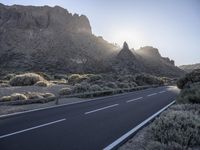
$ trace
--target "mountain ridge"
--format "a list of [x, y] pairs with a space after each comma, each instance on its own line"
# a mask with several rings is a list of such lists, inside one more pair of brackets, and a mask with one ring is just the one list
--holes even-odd
[[126, 42], [122, 50], [100, 37], [95, 36], [92, 32], [92, 29], [88, 18], [84, 15], [73, 14], [73, 15], [63, 8], [58, 6], [53, 7], [45, 6], [24, 6], [18, 5], [8, 6], [1, 4], [0, 9], [0, 69], [8, 72], [25, 71], [42, 71], [46, 72], [79, 73], [111, 72], [133, 73], [137, 73], [141, 72], [165, 76], [180, 76], [184, 72], [176, 67], [173, 61], [168, 58], [162, 57], [159, 52], [158, 49], [148, 46], [135, 51], [134, 50], [130, 50]]

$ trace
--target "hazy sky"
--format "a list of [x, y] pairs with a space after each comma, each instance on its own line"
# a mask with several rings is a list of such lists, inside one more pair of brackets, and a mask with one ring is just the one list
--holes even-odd
[[127, 41], [130, 47], [137, 49], [142, 46], [150, 45], [158, 48], [161, 54], [175, 60], [176, 65], [196, 63], [200, 61], [200, 0], [0, 0], [0, 3], [9, 5], [13, 4], [32, 5], [49, 5], [51, 6], [58, 5], [65, 8], [72, 13], [85, 14], [89, 18], [92, 28], [93, 33], [104, 37], [108, 42], [117, 43], [122, 46], [123, 41]]

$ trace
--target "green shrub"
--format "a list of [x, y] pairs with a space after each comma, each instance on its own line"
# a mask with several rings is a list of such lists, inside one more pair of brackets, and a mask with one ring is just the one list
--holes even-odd
[[44, 81], [44, 78], [37, 74], [33, 73], [24, 73], [26, 74], [16, 75], [15, 77], [10, 80], [9, 84], [13, 86], [24, 86], [33, 85], [39, 81]]
[[72, 89], [68, 87], [60, 89], [59, 94], [60, 95], [68, 95], [72, 94]]
[[90, 85], [87, 83], [84, 83], [80, 84], [75, 84], [75, 86], [73, 88], [73, 93], [82, 93], [90, 91], [89, 90]]
[[176, 100], [177, 100], [178, 103], [200, 103], [200, 82], [199, 84], [195, 83], [197, 84], [191, 84], [189, 87], [182, 89]]
[[87, 77], [88, 77], [88, 81], [91, 82], [97, 81], [102, 79], [102, 76], [100, 75], [88, 74]]
[[102, 89], [99, 85], [95, 84], [89, 87], [89, 91], [95, 91], [93, 92], [98, 91], [102, 91]]
[[200, 82], [200, 69], [197, 69], [193, 71], [192, 72], [187, 74], [183, 77], [178, 80], [177, 83], [178, 88], [182, 89], [188, 86], [193, 83], [198, 82]]
[[71, 84], [79, 83], [81, 78], [81, 75], [77, 74], [73, 74], [68, 77], [68, 82]]
[[[197, 115], [188, 111], [177, 111], [169, 110], [164, 113], [151, 124], [147, 131], [148, 138], [152, 141], [148, 142], [147, 149], [149, 148], [151, 150], [155, 149], [156, 147], [163, 149], [186, 149], [193, 148], [197, 146], [199, 146], [200, 140], [199, 136], [200, 134], [200, 117]], [[155, 146], [155, 142], [157, 143]]]
[[118, 88], [130, 88], [129, 83], [125, 82], [120, 82], [117, 84]]
[[115, 82], [108, 82], [104, 84], [106, 85], [104, 86], [108, 86], [107, 87], [115, 89], [118, 88], [118, 87]]
[[154, 85], [152, 84], [163, 85], [164, 84], [163, 80], [162, 80], [159, 78], [158, 77], [147, 74], [139, 74], [135, 76], [135, 80], [138, 85]]

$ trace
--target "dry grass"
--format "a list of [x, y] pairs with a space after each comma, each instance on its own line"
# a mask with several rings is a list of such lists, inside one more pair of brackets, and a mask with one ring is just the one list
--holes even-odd
[[41, 76], [37, 74], [33, 73], [24, 73], [26, 74], [22, 74], [14, 76], [10, 81], [9, 84], [13, 86], [24, 86], [33, 85], [38, 82], [41, 81], [45, 81], [45, 79]]

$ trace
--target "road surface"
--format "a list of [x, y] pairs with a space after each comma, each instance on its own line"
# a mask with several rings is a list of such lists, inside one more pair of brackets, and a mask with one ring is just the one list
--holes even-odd
[[72, 150], [99, 150], [105, 148], [145, 120], [173, 101], [179, 92], [177, 88], [166, 86], [162, 87], [154, 88], [123, 94], [100, 98], [96, 100], [53, 108], [43, 110], [20, 114], [8, 117], [0, 118], [0, 149], [3, 150]]

